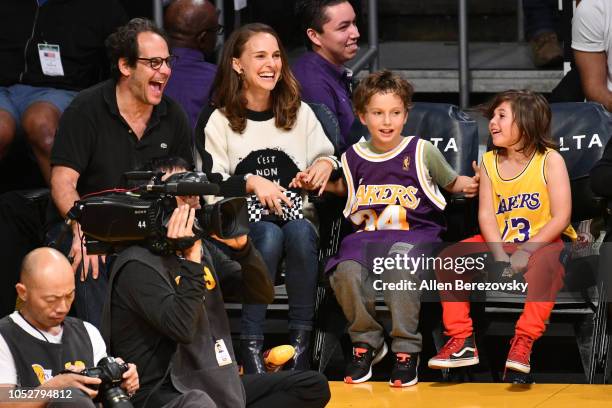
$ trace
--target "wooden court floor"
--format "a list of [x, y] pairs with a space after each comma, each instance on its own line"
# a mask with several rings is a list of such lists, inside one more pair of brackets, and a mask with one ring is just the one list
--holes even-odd
[[354, 385], [345, 384], [341, 382], [330, 382], [332, 399], [326, 408], [385, 408], [389, 407], [426, 408], [536, 408], [612, 408], [612, 385], [552, 384], [516, 385], [497, 383], [464, 383], [460, 384], [442, 383], [420, 383], [415, 386], [401, 389], [389, 387], [386, 382], [370, 382]]

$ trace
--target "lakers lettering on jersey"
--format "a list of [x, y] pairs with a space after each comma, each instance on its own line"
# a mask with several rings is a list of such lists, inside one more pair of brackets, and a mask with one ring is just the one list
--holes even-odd
[[360, 185], [357, 190], [356, 195], [356, 201], [353, 205], [351, 212], [353, 212], [360, 206], [364, 206], [381, 204], [382, 205], [394, 205], [396, 204], [413, 209], [417, 207], [420, 201], [416, 196], [419, 189], [413, 186], [391, 185]]
[[508, 198], [500, 197], [500, 202], [496, 214], [503, 214], [512, 210], [522, 208], [527, 208], [530, 210], [537, 210], [540, 206], [539, 193], [537, 192], [535, 193], [525, 193], [514, 196]]
[[[356, 199], [351, 210], [351, 214], [349, 218], [354, 225], [358, 226], [360, 230], [370, 231], [390, 229], [397, 230], [409, 230], [406, 208], [413, 209], [417, 207], [420, 201], [416, 196], [418, 190], [415, 186], [388, 185], [360, 185], [357, 190], [356, 194]], [[383, 211], [379, 213], [370, 207], [359, 211], [360, 206], [368, 207], [377, 205], [386, 205]]]
[[[545, 173], [546, 158], [551, 150], [547, 149], [544, 153], [535, 153], [521, 173], [510, 179], [501, 178], [498, 167], [498, 156], [496, 151], [487, 152], [483, 157], [483, 163], [492, 185], [493, 202], [497, 224], [500, 232], [502, 241], [520, 243], [525, 242], [538, 233], [551, 219], [550, 202]], [[577, 235], [570, 224], [563, 233], [569, 237], [574, 239]]]
[[[393, 150], [383, 153], [374, 153], [365, 145], [357, 144], [351, 147], [350, 151], [342, 157], [343, 165], [348, 187], [348, 198], [344, 214], [354, 225], [358, 231], [397, 230], [406, 231], [410, 229], [409, 216], [424, 217], [419, 213], [428, 211], [421, 204], [426, 200], [429, 207], [431, 200], [444, 209], [444, 199], [434, 183], [424, 175], [429, 173], [423, 169], [422, 150], [421, 141], [413, 137], [407, 137]], [[424, 183], [431, 192], [422, 189]]]

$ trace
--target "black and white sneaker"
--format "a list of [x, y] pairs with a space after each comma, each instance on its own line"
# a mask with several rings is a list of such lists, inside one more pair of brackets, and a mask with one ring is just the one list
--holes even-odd
[[448, 341], [440, 350], [437, 355], [431, 358], [428, 363], [428, 366], [433, 369], [451, 368], [455, 368], [474, 365], [479, 363], [478, 351], [476, 347], [474, 335], [473, 334], [466, 338], [451, 337]]
[[383, 342], [382, 346], [377, 350], [365, 343], [353, 343], [353, 353], [351, 362], [347, 365], [344, 380], [345, 383], [350, 384], [355, 384], [362, 383], [370, 379], [372, 375], [372, 365], [376, 364], [382, 360], [387, 353], [388, 349], [386, 343]]
[[399, 352], [395, 354], [396, 360], [393, 367], [389, 383], [393, 387], [406, 387], [414, 385], [418, 382], [418, 375], [419, 353], [405, 353]]

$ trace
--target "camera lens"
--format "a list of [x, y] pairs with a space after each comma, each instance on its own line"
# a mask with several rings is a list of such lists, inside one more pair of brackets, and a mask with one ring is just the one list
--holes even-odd
[[113, 387], [106, 390], [102, 398], [102, 404], [104, 408], [124, 408], [133, 407], [127, 395], [124, 390], [117, 386], [118, 387]]

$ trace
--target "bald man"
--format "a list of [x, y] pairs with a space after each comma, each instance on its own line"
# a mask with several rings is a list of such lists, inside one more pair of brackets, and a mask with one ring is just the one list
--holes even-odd
[[[100, 379], [87, 377], [77, 374], [58, 374], [66, 368], [78, 372], [83, 368], [93, 366], [106, 355], [105, 345], [99, 332], [92, 324], [66, 316], [74, 299], [75, 289], [74, 272], [66, 257], [55, 249], [45, 248], [36, 249], [27, 254], [22, 263], [20, 282], [15, 286], [22, 305], [20, 310], [0, 319], [0, 389], [4, 391], [11, 387], [34, 387], [73, 390], [72, 398], [80, 398], [78, 407], [94, 407], [92, 400], [98, 393], [91, 387], [101, 383]], [[129, 393], [133, 393], [140, 387], [135, 365], [129, 364], [129, 370], [123, 374], [124, 381], [121, 386]], [[60, 403], [55, 402], [48, 405], [54, 407], [64, 406]], [[47, 402], [40, 402], [40, 407], [47, 406]], [[0, 401], [6, 401], [0, 394]]]
[[223, 29], [218, 23], [218, 13], [213, 4], [207, 0], [175, 0], [167, 8], [164, 15], [164, 26], [170, 39], [171, 52], [178, 57], [172, 68], [173, 72], [167, 86], [165, 92], [180, 104], [187, 113], [191, 122], [192, 128], [195, 128], [198, 114], [207, 103], [210, 90], [216, 71], [216, 66], [205, 61], [203, 55], [212, 53], [215, 48], [217, 34]]

